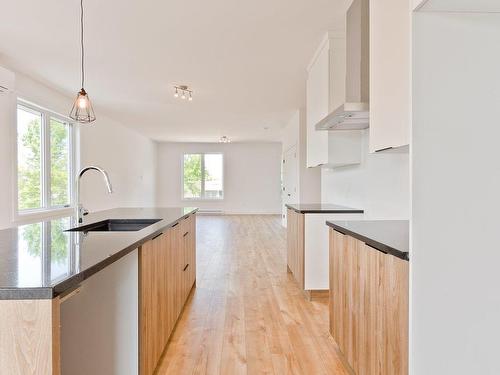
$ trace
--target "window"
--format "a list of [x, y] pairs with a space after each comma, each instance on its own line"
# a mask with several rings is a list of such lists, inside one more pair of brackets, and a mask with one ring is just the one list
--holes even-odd
[[72, 175], [74, 158], [73, 153], [73, 126], [61, 116], [23, 102], [19, 102], [17, 108], [17, 190], [18, 212], [22, 214], [34, 211], [48, 210], [71, 206], [72, 200]]
[[183, 199], [194, 199], [215, 200], [223, 198], [223, 155], [219, 153], [212, 153], [208, 154], [185, 154], [183, 160]]

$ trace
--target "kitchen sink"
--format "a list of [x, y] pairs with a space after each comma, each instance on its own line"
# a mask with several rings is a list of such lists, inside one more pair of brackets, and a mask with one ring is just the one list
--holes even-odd
[[66, 231], [77, 231], [90, 232], [94, 231], [101, 232], [121, 232], [138, 231], [162, 220], [163, 219], [109, 219], [89, 224], [69, 229]]

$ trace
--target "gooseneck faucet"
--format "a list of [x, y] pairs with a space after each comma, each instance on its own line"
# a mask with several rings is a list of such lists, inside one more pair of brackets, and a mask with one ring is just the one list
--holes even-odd
[[76, 215], [78, 223], [83, 223], [83, 216], [88, 214], [88, 210], [86, 210], [80, 202], [80, 180], [85, 173], [90, 170], [94, 170], [100, 172], [103, 176], [109, 194], [113, 192], [112, 186], [107, 172], [103, 169], [97, 166], [87, 166], [82, 169], [77, 176], [75, 184], [76, 186], [76, 198], [75, 196], [76, 204]]

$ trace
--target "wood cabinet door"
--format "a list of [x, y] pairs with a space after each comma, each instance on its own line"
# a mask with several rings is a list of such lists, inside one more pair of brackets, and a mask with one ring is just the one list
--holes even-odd
[[330, 229], [330, 331], [356, 375], [404, 375], [408, 373], [408, 262], [381, 252], [352, 237]]
[[291, 209], [288, 209], [287, 214], [287, 264], [296, 281], [298, 282], [301, 289], [304, 289], [304, 214], [298, 213]]
[[184, 265], [184, 255], [182, 249], [182, 243], [183, 241], [181, 233], [180, 223], [177, 223], [171, 228], [172, 232], [172, 237], [171, 241], [173, 248], [173, 252], [171, 262], [172, 267], [173, 287], [174, 291], [173, 300], [174, 301], [173, 306], [175, 321], [179, 317], [181, 310], [183, 302], [183, 296], [182, 298], [183, 290], [183, 274], [182, 269]]
[[381, 332], [380, 341], [377, 345], [384, 350], [380, 353], [380, 359], [381, 367], [380, 374], [399, 374], [404, 375], [408, 374], [408, 350], [409, 300], [409, 262], [390, 255], [386, 255], [381, 253], [380, 271], [380, 290], [379, 303], [384, 313], [382, 317], [378, 319], [379, 326], [377, 327], [377, 331]]
[[152, 375], [164, 350], [194, 282], [196, 274], [195, 216], [192, 215], [185, 220], [181, 221], [151, 240], [142, 245], [139, 250], [139, 327], [140, 375]]
[[177, 318], [176, 299], [177, 293], [176, 274], [177, 270], [176, 259], [177, 255], [176, 254], [177, 250], [176, 245], [176, 237], [173, 229], [171, 228], [167, 230], [165, 239], [167, 242], [167, 253], [166, 260], [167, 258], [166, 271], [166, 290], [167, 308], [166, 312], [167, 330], [167, 343], [175, 325]]
[[291, 210], [292, 209], [287, 209], [287, 266], [290, 272], [294, 273], [294, 266], [293, 261], [294, 261], [295, 233], [296, 232], [295, 225], [296, 224], [295, 217], [295, 211]]
[[183, 306], [187, 298], [189, 291], [191, 259], [190, 250], [190, 244], [189, 237], [190, 233], [189, 218], [187, 218], [182, 221], [180, 229], [181, 241], [181, 249], [183, 260], [181, 265], [182, 267], [182, 306]]
[[345, 311], [344, 310], [345, 299], [344, 286], [344, 281], [345, 273], [343, 268], [344, 266], [345, 248], [346, 244], [344, 235], [330, 228], [329, 237], [329, 270], [329, 287], [330, 291], [329, 298], [330, 332], [342, 351], [345, 349], [345, 341], [343, 332]]
[[148, 374], [152, 374], [162, 353], [166, 343], [166, 335], [165, 318], [167, 307], [166, 289], [167, 281], [166, 271], [165, 267], [167, 263], [165, 247], [164, 233], [147, 242], [140, 247], [139, 252], [139, 324], [140, 330], [139, 334], [140, 368], [141, 375]]
[[196, 280], [196, 215], [191, 215], [188, 220], [189, 228], [188, 242], [189, 264], [189, 282], [188, 287], [189, 285], [188, 295], [190, 291]]

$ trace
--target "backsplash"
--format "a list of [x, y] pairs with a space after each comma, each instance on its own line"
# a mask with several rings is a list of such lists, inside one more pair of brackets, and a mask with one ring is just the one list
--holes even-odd
[[334, 203], [364, 209], [366, 219], [408, 219], [410, 214], [409, 197], [409, 154], [389, 152], [373, 154], [368, 153], [369, 132], [365, 129], [363, 136], [363, 152], [362, 161], [360, 165], [332, 169], [322, 169], [321, 183], [322, 197], [322, 203]]

